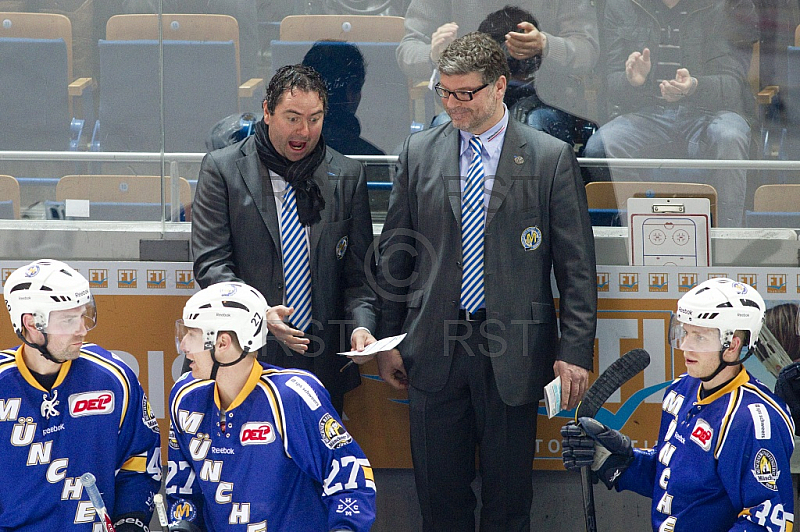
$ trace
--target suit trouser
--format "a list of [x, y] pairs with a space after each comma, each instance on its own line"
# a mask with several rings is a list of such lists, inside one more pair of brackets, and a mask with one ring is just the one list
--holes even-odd
[[[490, 358], [480, 353], [481, 346], [486, 353], [486, 342], [478, 332], [479, 324], [475, 322], [472, 335], [462, 344], [456, 343], [447, 384], [441, 391], [430, 393], [409, 387], [411, 447], [417, 490], [423, 517], [423, 529], [427, 532], [474, 532], [476, 499], [470, 485], [476, 476], [475, 453], [477, 444], [481, 479], [481, 502], [480, 531], [485, 532], [529, 531], [530, 525], [530, 510], [532, 499], [532, 462], [534, 458], [538, 402], [514, 407], [504, 404], [499, 395]], [[459, 335], [465, 333], [461, 324]]]

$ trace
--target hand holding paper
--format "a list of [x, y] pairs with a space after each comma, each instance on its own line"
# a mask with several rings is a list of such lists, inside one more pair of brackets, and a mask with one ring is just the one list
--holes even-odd
[[355, 351], [341, 352], [337, 354], [345, 356], [354, 357], [370, 356], [380, 352], [389, 350], [394, 348], [406, 337], [406, 332], [400, 335], [384, 338], [373, 343], [365, 347], [365, 349], [361, 351]]

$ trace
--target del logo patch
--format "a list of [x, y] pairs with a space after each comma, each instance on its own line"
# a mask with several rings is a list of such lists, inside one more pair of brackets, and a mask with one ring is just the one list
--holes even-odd
[[79, 417], [83, 416], [109, 414], [113, 412], [114, 408], [114, 394], [110, 391], [102, 391], [74, 394], [70, 396], [68, 400], [71, 417]]
[[346, 445], [352, 442], [352, 438], [346, 430], [340, 424], [337, 420], [333, 418], [330, 414], [326, 413], [319, 421], [319, 429], [322, 441], [327, 447], [333, 450]]
[[267, 444], [275, 441], [275, 434], [272, 425], [268, 422], [248, 422], [243, 425], [240, 432], [240, 441], [242, 445], [246, 445]]
[[525, 229], [522, 233], [520, 238], [522, 246], [526, 251], [536, 250], [540, 246], [542, 239], [542, 235], [540, 229], [536, 225]]
[[752, 473], [758, 482], [765, 487], [773, 491], [777, 491], [777, 481], [780, 475], [776, 460], [773, 454], [769, 450], [761, 448], [755, 455]]
[[691, 440], [698, 444], [703, 450], [708, 451], [710, 450], [713, 437], [713, 430], [709, 425], [709, 424], [702, 419], [699, 418], [691, 434]]

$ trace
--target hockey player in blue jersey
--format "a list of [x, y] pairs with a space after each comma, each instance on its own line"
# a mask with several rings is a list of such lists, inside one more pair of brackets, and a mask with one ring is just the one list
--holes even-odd
[[240, 282], [222, 282], [207, 287], [189, 298], [176, 325], [176, 342], [180, 353], [186, 355], [191, 370], [178, 379], [170, 394], [171, 428], [169, 442], [169, 466], [166, 491], [172, 531], [291, 532], [368, 531], [375, 517], [375, 487], [372, 469], [362, 450], [344, 428], [325, 389], [316, 377], [303, 370], [278, 368], [256, 360], [257, 350], [265, 344], [267, 332], [265, 315], [269, 307], [260, 292]]
[[581, 418], [562, 427], [563, 461], [568, 470], [590, 465], [595, 475], [610, 488], [633, 491], [652, 498], [651, 516], [654, 532], [764, 531], [789, 532], [793, 529], [793, 493], [789, 459], [793, 451], [793, 423], [786, 405], [744, 369], [742, 363], [752, 353], [763, 323], [765, 307], [762, 297], [751, 286], [719, 277], [702, 283], [681, 297], [670, 327], [671, 346], [683, 351], [687, 372], [676, 379], [665, 392], [658, 441], [654, 449], [633, 449], [629, 438], [591, 418]]
[[134, 373], [121, 359], [97, 345], [84, 343], [85, 336], [96, 324], [96, 307], [86, 279], [67, 264], [53, 260], [39, 260], [13, 271], [4, 283], [4, 297], [15, 332], [23, 343], [18, 347], [0, 352], [0, 468], [6, 480], [0, 487], [0, 531], [74, 531], [97, 532], [103, 530], [80, 478], [84, 473], [92, 473], [117, 532], [145, 532], [153, 511], [153, 496], [159, 489], [162, 476], [159, 429], [143, 390]]

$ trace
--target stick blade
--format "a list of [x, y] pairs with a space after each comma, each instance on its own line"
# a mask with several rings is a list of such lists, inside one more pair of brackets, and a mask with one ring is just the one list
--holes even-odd
[[626, 382], [646, 368], [650, 362], [650, 354], [643, 349], [633, 349], [612, 363], [598, 378], [587, 391], [576, 411], [576, 418], [583, 417], [594, 417], [609, 397]]

